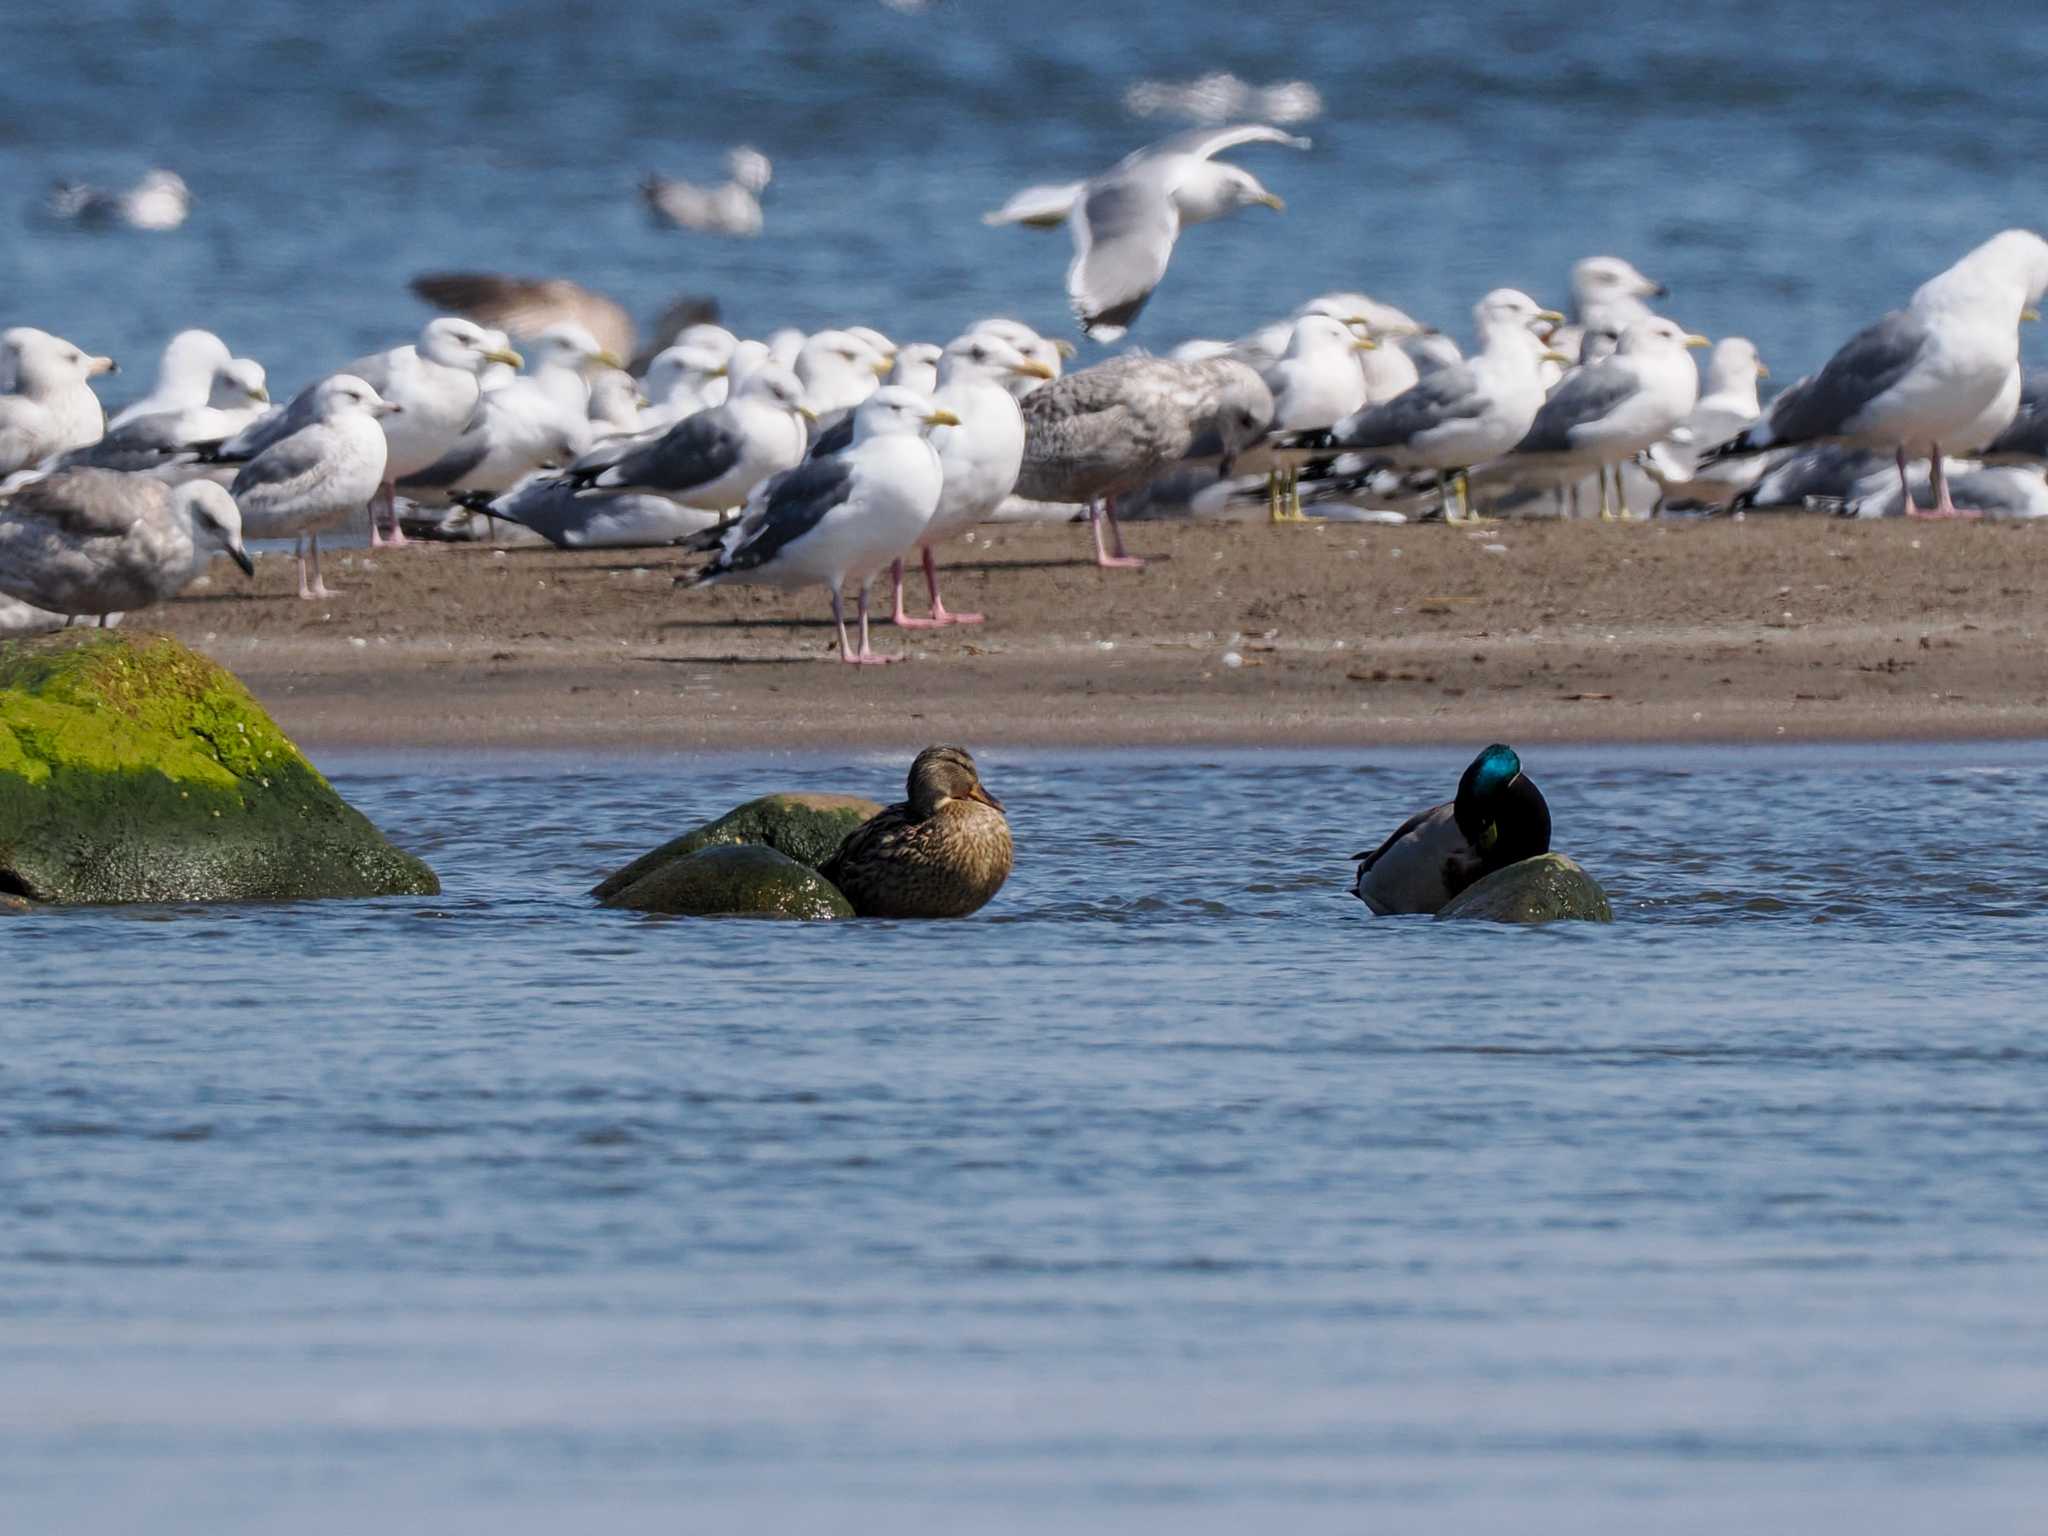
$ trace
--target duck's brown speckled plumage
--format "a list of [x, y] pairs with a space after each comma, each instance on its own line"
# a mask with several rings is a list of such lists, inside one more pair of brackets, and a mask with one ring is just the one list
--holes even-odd
[[967, 916], [987, 903], [1004, 883], [1012, 867], [1013, 843], [1002, 806], [982, 788], [971, 755], [957, 747], [931, 747], [919, 755], [910, 769], [907, 801], [889, 806], [854, 831], [818, 871], [838, 887], [861, 917], [936, 918]]

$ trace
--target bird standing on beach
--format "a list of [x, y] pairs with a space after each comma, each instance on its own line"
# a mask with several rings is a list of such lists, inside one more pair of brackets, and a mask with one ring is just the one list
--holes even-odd
[[[249, 535], [261, 538], [293, 536], [300, 541], [297, 555], [300, 599], [333, 596], [320, 577], [318, 534], [343, 524], [386, 482], [388, 443], [379, 420], [403, 413], [401, 407], [384, 399], [364, 380], [342, 373], [321, 380], [293, 410], [303, 412], [303, 423], [270, 443], [240, 468], [231, 488]], [[307, 545], [312, 557], [308, 582]]]
[[1481, 349], [1473, 358], [1436, 369], [1398, 396], [1339, 421], [1331, 435], [1335, 448], [1378, 456], [1398, 466], [1436, 470], [1440, 503], [1446, 521], [1459, 521], [1451, 506], [1451, 481], [1455, 474], [1460, 488], [1459, 500], [1469, 514], [1464, 471], [1513, 447], [1524, 438], [1544, 401], [1540, 366], [1552, 353], [1535, 328], [1560, 322], [1562, 315], [1539, 308], [1531, 297], [1514, 289], [1497, 289], [1483, 297], [1473, 311]]
[[1026, 435], [1021, 411], [1008, 386], [1011, 379], [1021, 377], [1044, 381], [1054, 377], [1052, 368], [1026, 356], [998, 335], [977, 330], [950, 343], [938, 360], [936, 405], [958, 417], [959, 426], [940, 428], [932, 437], [945, 477], [938, 507], [919, 542], [931, 605], [930, 618], [912, 618], [904, 608], [904, 558], [896, 559], [892, 568], [893, 622], [900, 627], [918, 628], [982, 622], [982, 614], [947, 612], [940, 597], [933, 549], [937, 543], [967, 531], [993, 511], [1015, 488], [1022, 464]]
[[154, 472], [166, 478], [183, 479], [224, 472], [194, 463], [201, 450], [220, 443], [252, 423], [271, 408], [265, 370], [252, 359], [226, 357], [224, 348], [221, 362], [212, 369], [203, 394], [194, 403], [139, 415], [126, 414], [96, 442], [63, 455], [58, 462], [63, 467], [87, 466], [136, 472]]
[[937, 746], [921, 751], [909, 770], [906, 801], [891, 805], [854, 830], [818, 870], [837, 887], [860, 916], [917, 919], [962, 918], [983, 907], [1004, 884], [1013, 864], [1013, 844], [1003, 805], [982, 786], [972, 755], [960, 747]]
[[1306, 150], [1310, 142], [1268, 125], [1251, 124], [1231, 127], [1191, 129], [1137, 151], [1088, 181], [1025, 189], [983, 219], [988, 224], [1018, 223], [1047, 228], [1069, 223], [1076, 251], [1066, 279], [1070, 302], [1087, 335], [1099, 342], [1121, 338], [1166, 272], [1180, 230], [1257, 204], [1282, 212], [1285, 204], [1247, 171], [1212, 158], [1226, 149], [1253, 143], [1279, 143]]
[[[875, 656], [869, 641], [869, 597], [874, 574], [917, 542], [937, 509], [943, 485], [941, 461], [925, 434], [934, 426], [960, 426], [959, 418], [912, 391], [885, 385], [856, 408], [852, 443], [843, 452], [810, 458], [768, 483], [748, 514], [718, 537], [720, 553], [687, 584], [695, 586], [732, 582], [794, 587], [823, 583], [830, 588], [842, 662], [878, 665], [899, 658]], [[860, 648], [850, 646], [844, 618], [842, 589], [848, 577], [859, 580]]]
[[[1728, 443], [1725, 453], [1751, 453], [1768, 447], [1826, 441], [1894, 452], [1907, 516], [1962, 516], [1951, 500], [1940, 447], [1981, 421], [2008, 385], [2019, 358], [2018, 324], [2032, 317], [2048, 285], [2048, 242], [2029, 230], [2011, 229], [1994, 236], [1918, 289], [1905, 309], [1886, 315], [1850, 339], [1818, 372], [1783, 391], [1760, 422]], [[1918, 508], [1909, 482], [1908, 461], [1918, 456], [1930, 459], [1935, 506]]]
[[[1315, 312], [1296, 322], [1284, 353], [1262, 372], [1275, 404], [1270, 430], [1277, 432], [1323, 431], [1357, 411], [1368, 401], [1367, 381], [1356, 360], [1358, 352], [1375, 350], [1377, 342], [1357, 332], [1347, 319]], [[1302, 521], [1295, 467], [1276, 467], [1267, 477], [1270, 521]]]
[[[382, 484], [376, 487], [370, 522], [370, 545], [407, 543], [396, 522], [394, 482], [430, 467], [455, 445], [478, 411], [482, 391], [481, 374], [494, 363], [517, 369], [524, 363], [501, 334], [459, 317], [443, 316], [428, 322], [416, 342], [349, 363], [340, 373], [368, 385], [376, 397], [400, 408], [382, 417], [388, 447]], [[380, 532], [377, 512], [381, 509], [391, 525], [388, 541]]]
[[717, 513], [741, 506], [758, 484], [802, 461], [807, 443], [807, 422], [813, 419], [797, 377], [789, 370], [768, 364], [749, 374], [726, 403], [685, 417], [660, 436], [605, 464], [573, 467], [565, 478], [578, 489], [655, 492], [691, 507]]
[[1462, 775], [1454, 799], [1413, 815], [1376, 849], [1352, 856], [1359, 864], [1352, 892], [1377, 915], [1434, 913], [1483, 875], [1549, 851], [1551, 824], [1547, 804], [1511, 747], [1496, 743], [1480, 753]]
[[[1114, 516], [1115, 498], [1137, 491], [1194, 451], [1218, 456], [1226, 474], [1235, 455], [1264, 436], [1273, 417], [1273, 398], [1257, 372], [1229, 357], [1182, 363], [1134, 354], [1116, 358], [1049, 383], [1025, 397], [1022, 407], [1027, 439], [1017, 492], [1030, 500], [1088, 504], [1098, 567], [1142, 568], [1144, 560], [1127, 555]], [[1102, 527], [1107, 522], [1115, 553], [1105, 551]]]
[[109, 617], [168, 601], [204, 571], [216, 553], [227, 552], [248, 575], [254, 566], [244, 547], [240, 514], [226, 490], [205, 479], [173, 487], [151, 477], [91, 468], [60, 470], [24, 486], [0, 502], [0, 593], [54, 614], [99, 616], [103, 628]]
[[32, 327], [16, 327], [0, 333], [0, 377], [10, 381], [10, 393], [0, 396], [0, 477], [30, 468], [51, 457], [97, 442], [104, 432], [105, 413], [88, 380], [117, 368], [112, 358], [90, 355], [69, 341]]

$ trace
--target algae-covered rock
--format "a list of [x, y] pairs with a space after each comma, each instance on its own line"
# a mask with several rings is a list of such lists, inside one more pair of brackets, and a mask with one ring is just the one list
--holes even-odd
[[803, 865], [814, 868], [835, 852], [847, 835], [883, 808], [876, 802], [855, 796], [797, 792], [773, 794], [751, 800], [720, 817], [683, 834], [629, 864], [600, 883], [590, 894], [606, 901], [664, 865], [708, 847], [726, 845], [764, 845]]
[[74, 629], [56, 637], [0, 643], [0, 890], [41, 902], [217, 901], [434, 894], [439, 883], [427, 865], [391, 846], [364, 817], [342, 800], [229, 672], [165, 635]]
[[750, 916], [813, 920], [852, 917], [852, 908], [836, 888], [811, 868], [764, 844], [715, 844], [666, 862], [605, 899], [608, 905], [637, 911], [692, 916]]
[[1439, 920], [1460, 919], [1529, 924], [1565, 920], [1612, 922], [1611, 906], [1601, 886], [1578, 863], [1560, 854], [1548, 853], [1501, 868], [1471, 885], [1435, 914]]

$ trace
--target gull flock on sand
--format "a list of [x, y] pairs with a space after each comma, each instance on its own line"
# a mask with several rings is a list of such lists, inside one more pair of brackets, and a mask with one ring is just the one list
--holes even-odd
[[[116, 616], [171, 599], [222, 553], [251, 568], [244, 540], [295, 539], [302, 599], [336, 597], [320, 576], [320, 539], [365, 526], [372, 546], [430, 539], [518, 538], [577, 548], [679, 545], [709, 558], [679, 585], [825, 586], [845, 663], [879, 663], [869, 630], [872, 584], [891, 572], [890, 618], [904, 629], [982, 622], [943, 604], [939, 569], [946, 545], [986, 519], [1086, 517], [1102, 568], [1139, 568], [1116, 521], [1119, 503], [1158, 515], [1462, 522], [1487, 516], [1676, 515], [1815, 506], [1850, 516], [2031, 517], [2048, 513], [2048, 377], [2022, 374], [2018, 332], [2048, 289], [2048, 241], [2013, 228], [1969, 250], [1766, 404], [1764, 359], [1745, 337], [1706, 338], [1657, 311], [1665, 287], [1617, 256], [1588, 256], [1571, 270], [1564, 310], [1507, 286], [1476, 300], [1469, 356], [1449, 334], [1364, 292], [1326, 292], [1231, 338], [1186, 339], [1163, 355], [1134, 348], [1075, 369], [1075, 346], [1006, 317], [966, 318], [954, 337], [899, 341], [866, 324], [738, 337], [704, 300], [673, 305], [646, 339], [618, 303], [568, 281], [465, 272], [422, 275], [414, 290], [443, 310], [411, 339], [321, 374], [285, 403], [271, 402], [265, 368], [201, 329], [171, 337], [151, 388], [108, 417], [94, 383], [114, 361], [26, 324], [0, 332], [0, 632]], [[1163, 281], [1188, 227], [1283, 201], [1226, 152], [1310, 146], [1282, 129], [1255, 123], [1193, 129], [1136, 151], [1093, 175], [1026, 188], [983, 217], [989, 225], [1068, 230], [1067, 295], [1081, 332], [1095, 344], [1123, 339]], [[663, 220], [751, 235], [770, 167], [744, 151], [721, 189], [650, 180], [648, 204]], [[176, 190], [153, 182], [120, 194], [70, 192], [52, 204], [66, 217], [144, 220], [169, 229]], [[929, 610], [910, 612], [904, 573], [922, 564]], [[849, 583], [857, 592], [858, 642], [843, 610]]]

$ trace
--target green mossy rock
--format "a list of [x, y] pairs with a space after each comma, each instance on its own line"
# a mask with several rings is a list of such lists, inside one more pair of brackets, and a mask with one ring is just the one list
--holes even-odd
[[854, 912], [840, 892], [813, 869], [763, 844], [716, 844], [663, 863], [642, 878], [605, 899], [607, 905], [644, 912], [689, 916], [740, 916], [817, 920], [852, 917]]
[[605, 902], [666, 864], [712, 846], [763, 845], [806, 867], [814, 868], [834, 853], [847, 835], [883, 808], [876, 802], [855, 796], [805, 793], [780, 793], [757, 798], [660, 846], [608, 877], [590, 893]]
[[0, 890], [41, 903], [198, 902], [437, 894], [440, 884], [427, 865], [391, 846], [364, 817], [342, 800], [229, 672], [168, 637], [131, 631], [73, 630], [49, 638], [0, 643]]
[[1463, 919], [1524, 924], [1569, 920], [1612, 922], [1611, 906], [1603, 889], [1580, 865], [1562, 854], [1550, 853], [1509, 865], [1474, 883], [1435, 914], [1438, 920]]

